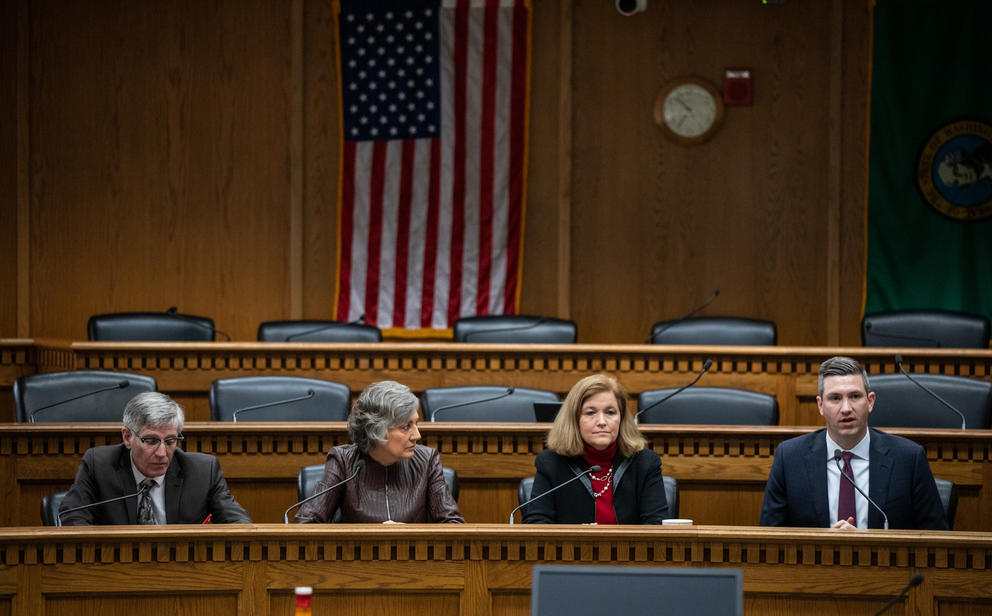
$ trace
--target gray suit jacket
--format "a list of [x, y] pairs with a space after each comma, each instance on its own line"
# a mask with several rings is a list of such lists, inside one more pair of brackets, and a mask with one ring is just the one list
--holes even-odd
[[[252, 523], [248, 513], [232, 498], [216, 457], [204, 454], [189, 453], [177, 449], [164, 479], [166, 518], [168, 524], [200, 524], [211, 514], [213, 523]], [[60, 506], [60, 512], [75, 507], [137, 492], [129, 451], [123, 444], [91, 448], [85, 453], [74, 482]], [[121, 525], [137, 523], [137, 498], [129, 498], [63, 515], [62, 525]]]
[[[924, 450], [921, 446], [907, 439], [871, 429], [868, 496], [887, 514], [891, 529], [915, 529], [948, 530], [946, 518]], [[764, 526], [828, 527], [835, 522], [828, 511], [825, 428], [785, 441], [776, 450], [772, 468], [767, 482], [760, 522]], [[883, 516], [869, 503], [868, 528], [883, 528]]]

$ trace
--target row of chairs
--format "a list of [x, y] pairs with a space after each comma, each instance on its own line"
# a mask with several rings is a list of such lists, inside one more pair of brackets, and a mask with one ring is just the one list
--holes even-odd
[[[865, 315], [862, 321], [862, 343], [870, 347], [911, 347], [988, 348], [990, 335], [990, 322], [986, 316], [939, 310], [882, 312]], [[171, 309], [162, 313], [115, 313], [92, 316], [88, 324], [88, 338], [92, 341], [212, 341], [219, 331], [211, 318], [177, 313]], [[654, 344], [685, 345], [776, 345], [777, 329], [773, 321], [735, 317], [698, 317], [657, 322], [653, 325], [647, 342]], [[568, 344], [577, 342], [577, 327], [574, 321], [549, 317], [509, 315], [499, 316], [464, 317], [456, 321], [453, 334], [455, 342], [500, 343], [547, 343]], [[378, 327], [360, 323], [323, 320], [266, 321], [259, 326], [257, 340], [265, 342], [380, 342], [383, 334]]]
[[[342, 421], [348, 418], [352, 391], [344, 384], [319, 379], [285, 376], [257, 376], [215, 380], [209, 394], [212, 421]], [[150, 377], [127, 373], [95, 371], [73, 371], [20, 377], [13, 387], [17, 422], [62, 422], [119, 421], [124, 404], [137, 393], [156, 390], [156, 381]], [[779, 425], [779, 407], [775, 396], [740, 389], [717, 387], [694, 387], [678, 392], [673, 388], [647, 390], [638, 395], [639, 422], [644, 424]], [[459, 386], [426, 389], [421, 398], [422, 411], [426, 420], [465, 422], [517, 422], [552, 421], [561, 402], [554, 391], [498, 386]], [[872, 376], [871, 386], [878, 396], [869, 422], [875, 427], [958, 428], [963, 419], [922, 391], [917, 384], [900, 374]], [[963, 377], [921, 374], [913, 376], [915, 381], [927, 387], [962, 413], [969, 429], [992, 428], [992, 382]]]

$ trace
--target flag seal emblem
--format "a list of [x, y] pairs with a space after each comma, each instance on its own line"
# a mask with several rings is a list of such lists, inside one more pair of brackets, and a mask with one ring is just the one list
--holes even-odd
[[917, 166], [917, 184], [924, 198], [935, 210], [950, 218], [963, 221], [978, 221], [992, 216], [992, 125], [976, 120], [961, 120], [944, 125], [933, 133], [920, 154]]

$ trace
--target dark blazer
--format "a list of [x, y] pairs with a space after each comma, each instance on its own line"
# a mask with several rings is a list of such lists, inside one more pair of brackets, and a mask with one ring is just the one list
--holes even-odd
[[[663, 519], [670, 517], [662, 478], [660, 457], [653, 450], [643, 449], [628, 459], [618, 454], [613, 461], [613, 506], [619, 524], [660, 524]], [[586, 473], [582, 478], [524, 507], [523, 523], [553, 523], [572, 524], [591, 523], [595, 521], [595, 502], [590, 477]], [[535, 465], [537, 471], [530, 496], [536, 496], [565, 482], [588, 469], [589, 465], [582, 456], [566, 457], [547, 448], [536, 456]]]
[[[211, 514], [213, 523], [252, 523], [249, 514], [232, 498], [216, 457], [207, 454], [191, 453], [176, 449], [164, 479], [166, 518], [168, 524], [200, 524]], [[86, 451], [74, 482], [61, 504], [60, 511], [86, 504], [137, 492], [128, 449], [123, 444], [91, 448]], [[104, 505], [66, 514], [62, 518], [63, 525], [121, 525], [137, 523], [137, 498], [129, 498]]]
[[[921, 446], [907, 439], [871, 429], [869, 460], [869, 495], [887, 515], [891, 529], [915, 529], [948, 530], [946, 518], [924, 450]], [[778, 446], [766, 487], [760, 521], [761, 526], [828, 527], [836, 522], [828, 511], [825, 428], [785, 441]], [[883, 528], [883, 516], [869, 503], [868, 528]]]

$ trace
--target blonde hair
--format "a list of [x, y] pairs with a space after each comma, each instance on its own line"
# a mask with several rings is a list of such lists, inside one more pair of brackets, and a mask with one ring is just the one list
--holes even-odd
[[570, 390], [548, 434], [547, 446], [563, 456], [574, 456], [581, 455], [584, 449], [584, 443], [579, 428], [579, 420], [584, 402], [592, 396], [604, 392], [614, 393], [621, 416], [617, 440], [619, 453], [627, 458], [647, 447], [647, 442], [636, 426], [633, 415], [628, 404], [628, 393], [615, 377], [604, 374], [596, 374], [581, 379]]

